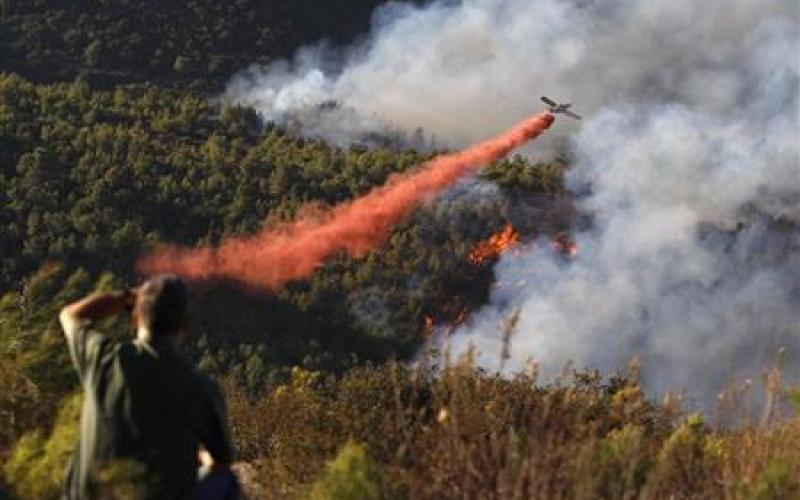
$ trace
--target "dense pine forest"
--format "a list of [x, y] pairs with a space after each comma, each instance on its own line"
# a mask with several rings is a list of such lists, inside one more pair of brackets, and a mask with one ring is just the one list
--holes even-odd
[[125, 0], [121, 1], [87, 0], [68, 2], [57, 0], [3, 0], [0, 4], [0, 56], [5, 71], [14, 71], [40, 83], [68, 79], [80, 76], [98, 86], [109, 87], [115, 84], [151, 81], [168, 86], [190, 86], [204, 91], [221, 89], [233, 73], [253, 64], [262, 64], [290, 55], [301, 45], [326, 40], [328, 44], [338, 45], [363, 35], [367, 30], [373, 10], [386, 0], [282, 1], [240, 0], [225, 2], [206, 0], [187, 1]]
[[[578, 222], [561, 180], [568, 166], [560, 159], [536, 164], [517, 156], [486, 168], [480, 177], [504, 195], [475, 200], [468, 184], [448, 193], [448, 204], [426, 203], [393, 231], [384, 246], [360, 259], [337, 255], [307, 281], [295, 282], [276, 294], [261, 294], [219, 281], [194, 290], [191, 359], [225, 386], [240, 461], [237, 470], [253, 498], [800, 498], [800, 422], [795, 418], [759, 428], [746, 410], [720, 418], [685, 414], [676, 400], [652, 401], [640, 389], [634, 365], [609, 380], [590, 372], [567, 373], [556, 383], [539, 384], [535, 371], [504, 379], [475, 367], [469, 358], [456, 361], [439, 352], [421, 352], [430, 336], [454, 325], [489, 299], [496, 254], [477, 263], [469, 254], [510, 223], [525, 239], [561, 237]], [[317, 2], [240, 0], [223, 2], [0, 0], [0, 387], [0, 498], [59, 498], [63, 467], [75, 440], [79, 412], [78, 381], [72, 372], [56, 317], [61, 306], [89, 292], [135, 285], [137, 257], [157, 243], [214, 244], [226, 236], [251, 234], [266, 223], [290, 219], [310, 203], [327, 207], [361, 194], [427, 159], [432, 153], [354, 146], [343, 148], [295, 136], [261, 119], [254, 109], [218, 102], [214, 97], [237, 70], [290, 55], [300, 45], [324, 39], [336, 45], [364, 35], [377, 0]], [[105, 327], [120, 339], [130, 335], [130, 325], [118, 320]], [[135, 498], [135, 485], [121, 481], [112, 498]], [[766, 378], [772, 394], [786, 396], [777, 370]], [[737, 394], [720, 402], [738, 408]]]

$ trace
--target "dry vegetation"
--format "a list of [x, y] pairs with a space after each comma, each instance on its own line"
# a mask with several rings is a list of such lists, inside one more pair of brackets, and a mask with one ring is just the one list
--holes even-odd
[[431, 371], [407, 368], [398, 364], [353, 369], [342, 377], [323, 377], [311, 372], [295, 369], [291, 382], [261, 397], [250, 397], [231, 386], [227, 389], [231, 415], [248, 485], [258, 498], [425, 498], [650, 499], [748, 498], [755, 499], [800, 498], [800, 419], [792, 417], [730, 428], [680, 411], [674, 400], [656, 404], [647, 400], [632, 373], [605, 381], [593, 374], [576, 374], [553, 385], [539, 386], [531, 374], [505, 379], [482, 372], [467, 362], [444, 368], [435, 377]]
[[[252, 499], [293, 498], [358, 500], [378, 499], [800, 499], [800, 420], [792, 408], [800, 403], [800, 392], [779, 386], [775, 371], [766, 377], [773, 395], [769, 412], [742, 411], [738, 422], [731, 422], [735, 401], [731, 394], [721, 399], [723, 419], [710, 420], [682, 411], [674, 397], [655, 404], [647, 398], [638, 384], [636, 370], [606, 380], [592, 373], [574, 373], [548, 385], [537, 383], [535, 371], [507, 379], [476, 369], [468, 359], [442, 368], [419, 368], [397, 363], [358, 367], [338, 376], [294, 368], [289, 381], [255, 396], [232, 379], [224, 380], [235, 442], [242, 460], [235, 466]], [[30, 431], [18, 441], [3, 467], [4, 479], [16, 498], [58, 498], [61, 488], [61, 473], [75, 441], [80, 406], [78, 397], [65, 398], [51, 431]], [[753, 413], [762, 415], [752, 421], [745, 417]]]

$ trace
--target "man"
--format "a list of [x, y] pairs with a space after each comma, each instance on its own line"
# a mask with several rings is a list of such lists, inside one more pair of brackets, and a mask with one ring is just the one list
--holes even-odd
[[[227, 470], [233, 458], [223, 400], [215, 384], [201, 375], [180, 357], [177, 350], [187, 336], [189, 296], [186, 284], [177, 277], [162, 275], [149, 280], [136, 290], [107, 293], [95, 293], [63, 308], [59, 318], [66, 337], [71, 357], [83, 387], [84, 397], [79, 441], [67, 474], [66, 497], [71, 500], [103, 498], [148, 498], [168, 500], [183, 500], [189, 498], [210, 498], [196, 486], [201, 449], [213, 462], [215, 488], [219, 486], [219, 476], [227, 477], [228, 488], [235, 491], [235, 481]], [[117, 343], [91, 329], [96, 321], [122, 313], [131, 313], [136, 332], [135, 340]]]

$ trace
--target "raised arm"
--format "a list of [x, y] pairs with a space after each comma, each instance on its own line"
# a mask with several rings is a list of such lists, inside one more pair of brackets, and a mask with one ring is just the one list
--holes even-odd
[[60, 312], [59, 319], [66, 335], [69, 337], [75, 323], [86, 321], [94, 322], [123, 312], [129, 312], [134, 308], [136, 297], [135, 290], [127, 290], [104, 293], [96, 292], [66, 306]]
[[81, 299], [62, 308], [59, 318], [68, 346], [73, 363], [82, 381], [85, 373], [90, 352], [95, 352], [90, 349], [90, 345], [99, 345], [103, 338], [101, 334], [90, 331], [90, 325], [96, 321], [127, 311], [131, 311], [135, 303], [136, 297], [135, 290], [128, 291], [118, 291], [107, 293], [93, 293]]

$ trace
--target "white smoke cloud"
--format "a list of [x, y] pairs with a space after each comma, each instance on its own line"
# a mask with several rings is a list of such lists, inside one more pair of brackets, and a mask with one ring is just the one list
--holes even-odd
[[503, 342], [498, 326], [515, 309], [522, 310], [508, 365], [517, 370], [531, 357], [538, 361], [547, 377], [557, 373], [567, 361], [608, 373], [621, 368], [633, 357], [641, 358], [645, 383], [655, 392], [686, 389], [691, 396], [706, 400], [734, 377], [756, 377], [771, 363], [780, 347], [788, 347], [794, 360], [790, 374], [796, 377], [800, 343], [800, 235], [796, 225], [800, 199], [800, 176], [796, 140], [777, 145], [752, 131], [752, 123], [716, 123], [680, 105], [642, 119], [638, 109], [608, 110], [597, 115], [575, 138], [579, 167], [571, 174], [571, 183], [592, 183], [593, 193], [581, 201], [581, 208], [595, 216], [592, 229], [575, 235], [580, 252], [572, 262], [542, 251], [504, 257], [496, 268], [498, 282], [513, 283], [525, 278], [525, 286], [494, 291], [491, 305], [476, 315], [473, 323], [457, 333], [453, 343], [456, 352], [475, 344], [482, 364], [496, 369]]
[[[575, 236], [582, 251], [572, 263], [540, 251], [504, 258], [495, 269], [500, 282], [515, 282], [528, 275], [526, 286], [497, 289], [489, 305], [452, 339], [457, 350], [474, 343], [487, 367], [497, 368], [501, 340], [498, 325], [515, 307], [521, 310], [509, 366], [517, 368], [532, 356], [551, 374], [569, 360], [609, 372], [623, 366], [633, 355], [642, 358], [646, 383], [656, 391], [686, 388], [693, 396], [707, 397], [720, 389], [728, 377], [758, 374], [780, 346], [788, 346], [796, 368], [800, 354], [800, 130], [800, 13], [796, 2], [785, 0], [672, 1], [622, 0], [464, 0], [458, 3], [442, 1], [420, 8], [394, 2], [376, 13], [374, 30], [366, 42], [332, 58], [329, 48], [306, 48], [292, 61], [246, 72], [232, 81], [227, 97], [253, 105], [272, 121], [300, 124], [302, 132], [345, 144], [388, 129], [411, 133], [420, 127], [446, 145], [457, 146], [487, 137], [536, 110], [540, 94], [571, 101], [587, 119], [580, 124], [562, 118], [549, 135], [568, 134], [574, 163], [568, 183], [583, 194], [579, 207], [594, 219], [592, 228]], [[534, 150], [548, 151], [548, 142], [539, 140]], [[332, 100], [339, 106], [318, 106]]]
[[[730, 111], [746, 91], [748, 63], [739, 59], [743, 37], [763, 20], [773, 17], [797, 21], [796, 6], [785, 0], [752, 0], [697, 2], [686, 0], [666, 2], [622, 0], [599, 2], [576, 2], [565, 0], [465, 0], [461, 2], [436, 2], [422, 9], [401, 3], [390, 3], [376, 13], [373, 32], [366, 42], [341, 54], [324, 45], [303, 48], [292, 62], [283, 61], [266, 68], [252, 68], [231, 81], [227, 97], [256, 106], [268, 120], [282, 122], [302, 120], [302, 132], [342, 143], [388, 128], [409, 131], [420, 128], [452, 146], [460, 146], [491, 135], [540, 108], [539, 97], [543, 93], [558, 99], [573, 100], [580, 110], [590, 115], [608, 103], [686, 101], [707, 110]], [[763, 56], [797, 58], [784, 52], [793, 47], [776, 47], [777, 52]], [[559, 128], [572, 133], [579, 126], [566, 120]], [[333, 109], [319, 105], [334, 101], [343, 106]], [[760, 61], [764, 67], [775, 61]]]

